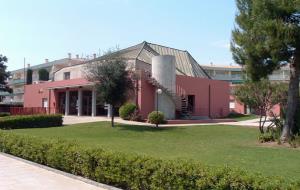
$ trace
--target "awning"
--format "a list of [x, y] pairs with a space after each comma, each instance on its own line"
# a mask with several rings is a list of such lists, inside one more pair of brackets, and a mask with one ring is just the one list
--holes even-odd
[[78, 84], [76, 85], [77, 84], [73, 85], [57, 86], [47, 88], [50, 90], [53, 89], [61, 89], [72, 88], [85, 87], [94, 86], [94, 84], [92, 83], [87, 83], [85, 84]]

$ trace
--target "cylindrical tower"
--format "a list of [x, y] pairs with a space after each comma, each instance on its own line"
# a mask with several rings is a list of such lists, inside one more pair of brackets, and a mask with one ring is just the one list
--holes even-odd
[[158, 104], [158, 110], [164, 113], [166, 119], [174, 119], [175, 117], [175, 112], [176, 106], [174, 101], [172, 95], [176, 93], [176, 74], [175, 57], [170, 55], [164, 55], [160, 56], [156, 56], [152, 58], [152, 77], [162, 86], [172, 93], [168, 93], [164, 91], [160, 95], [156, 94], [156, 100]]
[[152, 77], [156, 79], [160, 84], [174, 93], [176, 92], [176, 74], [175, 57], [170, 55], [163, 55], [161, 56], [156, 56], [152, 58]]

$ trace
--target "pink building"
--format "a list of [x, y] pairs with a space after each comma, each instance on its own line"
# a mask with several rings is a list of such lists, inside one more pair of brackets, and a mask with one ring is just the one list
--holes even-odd
[[[135, 81], [137, 89], [133, 93], [129, 101], [137, 104], [142, 118], [146, 118], [150, 112], [156, 110], [156, 102], [159, 102], [157, 109], [163, 112], [167, 119], [184, 118], [196, 118], [206, 117], [214, 118], [225, 117], [229, 112], [229, 90], [229, 83], [224, 81], [212, 80], [188, 52], [146, 42], [121, 50], [111, 56], [118, 56], [125, 60], [129, 69], [133, 71], [136, 75]], [[82, 64], [63, 68], [55, 72], [53, 81], [39, 83], [25, 86], [24, 107], [45, 107], [51, 113], [61, 113], [67, 115], [79, 115], [77, 116], [89, 115], [93, 116], [100, 115], [105, 115], [108, 113], [109, 105], [97, 100], [97, 94], [93, 84], [85, 79], [85, 66], [88, 64], [101, 62], [106, 56], [102, 56], [89, 61]], [[161, 89], [162, 93], [157, 95], [157, 89]]]

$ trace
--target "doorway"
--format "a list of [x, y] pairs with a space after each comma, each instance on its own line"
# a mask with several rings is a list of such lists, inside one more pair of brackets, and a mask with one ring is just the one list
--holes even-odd
[[90, 91], [83, 91], [82, 102], [82, 114], [85, 115], [91, 115], [92, 111], [92, 92]]
[[187, 108], [188, 112], [193, 113], [194, 113], [195, 109], [195, 95], [188, 95], [188, 99], [187, 104], [188, 102]]
[[58, 113], [63, 114], [65, 113], [65, 103], [66, 93], [64, 92], [59, 92], [58, 97]]

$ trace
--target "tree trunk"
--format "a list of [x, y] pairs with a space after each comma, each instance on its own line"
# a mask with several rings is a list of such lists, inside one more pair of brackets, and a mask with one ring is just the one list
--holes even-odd
[[293, 128], [295, 127], [295, 119], [299, 98], [299, 77], [300, 73], [299, 64], [299, 57], [295, 56], [295, 57], [291, 64], [290, 65], [290, 79], [288, 93], [287, 107], [286, 111], [285, 122], [283, 128], [283, 130], [281, 136], [281, 141], [285, 142], [291, 138]]
[[115, 106], [111, 105], [111, 126], [114, 127], [114, 107]]

